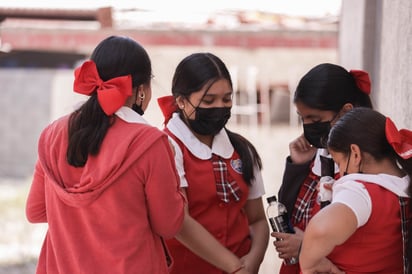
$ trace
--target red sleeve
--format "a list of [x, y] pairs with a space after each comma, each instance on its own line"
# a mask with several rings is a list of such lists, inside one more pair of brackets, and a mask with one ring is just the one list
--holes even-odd
[[185, 200], [180, 190], [178, 177], [176, 169], [172, 150], [169, 143], [166, 134], [156, 142], [155, 142], [145, 154], [145, 161], [147, 161], [148, 169], [146, 175], [146, 185], [145, 189], [149, 215], [151, 225], [154, 231], [165, 238], [172, 238], [180, 230], [184, 216], [184, 206]]
[[47, 218], [45, 200], [44, 176], [44, 172], [42, 168], [39, 159], [35, 165], [35, 169], [32, 184], [30, 190], [27, 200], [26, 207], [26, 216], [29, 222], [36, 223], [47, 222]]

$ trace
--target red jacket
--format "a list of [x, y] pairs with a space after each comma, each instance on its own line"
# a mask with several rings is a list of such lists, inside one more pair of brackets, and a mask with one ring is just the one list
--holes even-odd
[[173, 156], [166, 135], [154, 127], [139, 123], [128, 123], [117, 117], [113, 125], [108, 131], [97, 156], [90, 157], [84, 167], [78, 168], [68, 165], [65, 157], [68, 143], [68, 117], [64, 117], [50, 125], [42, 132], [39, 142], [39, 157], [27, 203], [26, 214], [30, 222], [48, 222], [48, 229], [40, 255], [36, 273], [74, 273], [78, 274], [125, 273], [145, 273], [149, 274], [168, 273], [165, 251], [162, 242], [162, 237], [169, 238], [174, 236], [180, 229], [183, 219], [184, 200], [179, 189]]

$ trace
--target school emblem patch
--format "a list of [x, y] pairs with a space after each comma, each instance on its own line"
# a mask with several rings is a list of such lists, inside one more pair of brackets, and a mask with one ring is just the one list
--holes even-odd
[[241, 159], [234, 159], [236, 160], [231, 160], [230, 162], [232, 169], [236, 171], [238, 174], [242, 174], [242, 163]]

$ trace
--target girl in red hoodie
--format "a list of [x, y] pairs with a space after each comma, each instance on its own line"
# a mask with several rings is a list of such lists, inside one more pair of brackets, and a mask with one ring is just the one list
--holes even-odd
[[36, 273], [74, 273], [79, 274], [124, 273], [168, 274], [168, 266], [171, 262], [163, 240], [174, 236], [180, 230], [184, 216], [184, 199], [180, 191], [172, 151], [166, 134], [147, 124], [141, 115], [147, 107], [151, 97], [151, 62], [144, 48], [132, 39], [113, 36], [105, 39], [95, 48], [90, 60], [83, 63], [75, 72], [74, 91], [89, 96], [88, 100], [74, 112], [51, 123], [41, 134], [38, 146], [38, 158], [27, 203], [26, 212], [28, 220], [33, 223], [48, 222], [48, 229], [38, 262]]

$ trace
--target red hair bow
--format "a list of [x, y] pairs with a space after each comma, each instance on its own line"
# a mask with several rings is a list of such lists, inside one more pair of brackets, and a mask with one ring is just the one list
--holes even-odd
[[166, 125], [168, 121], [172, 118], [172, 114], [178, 110], [178, 108], [174, 96], [170, 95], [168, 96], [159, 97], [157, 100], [161, 110], [165, 118], [164, 123]]
[[398, 131], [395, 125], [390, 118], [386, 118], [385, 131], [386, 137], [389, 143], [393, 148], [398, 155], [404, 159], [408, 159], [412, 157], [412, 131], [404, 129], [402, 129]]
[[371, 93], [371, 83], [369, 75], [366, 71], [360, 70], [350, 70], [349, 74], [350, 73], [353, 76], [358, 87], [361, 91], [368, 95]]
[[132, 83], [131, 76], [129, 75], [112, 78], [104, 82], [99, 75], [95, 63], [90, 60], [83, 63], [82, 66], [75, 70], [75, 78], [73, 88], [75, 92], [86, 95], [90, 95], [97, 90], [97, 95], [98, 101], [105, 114], [109, 116], [116, 112], [119, 108], [123, 106], [127, 98], [132, 95]]

